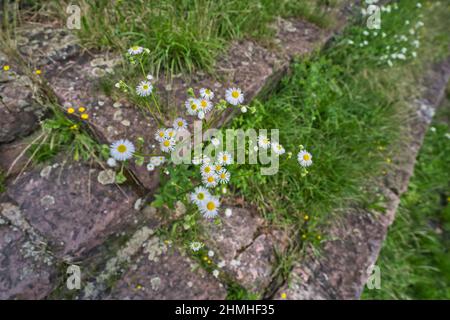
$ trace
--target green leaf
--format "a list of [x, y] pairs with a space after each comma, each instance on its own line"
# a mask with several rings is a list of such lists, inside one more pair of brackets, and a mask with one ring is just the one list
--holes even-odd
[[116, 174], [116, 176], [115, 180], [117, 184], [121, 184], [125, 182], [127, 179], [123, 173], [124, 172], [120, 172]]

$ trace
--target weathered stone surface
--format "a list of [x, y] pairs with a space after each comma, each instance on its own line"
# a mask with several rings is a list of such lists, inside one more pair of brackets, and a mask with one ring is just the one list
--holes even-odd
[[19, 205], [22, 215], [37, 232], [47, 238], [55, 253], [60, 257], [67, 255], [78, 257], [103, 241], [111, 234], [129, 224], [134, 220], [138, 212], [132, 208], [138, 196], [129, 186], [101, 185], [97, 180], [98, 170], [79, 163], [55, 162], [49, 171], [47, 167], [34, 169], [21, 175], [16, 182], [12, 182], [7, 185], [7, 195]]
[[208, 220], [203, 223], [207, 234], [207, 243], [216, 248], [221, 257], [230, 262], [243, 249], [251, 245], [258, 233], [258, 228], [262, 226], [263, 220], [249, 210], [241, 208], [232, 208], [232, 217], [227, 217], [223, 216], [221, 225], [217, 225]]
[[375, 263], [386, 235], [389, 225], [393, 222], [400, 199], [401, 194], [406, 191], [410, 176], [412, 175], [416, 157], [422, 143], [427, 127], [436, 108], [442, 98], [450, 76], [450, 58], [432, 69], [424, 84], [425, 88], [424, 99], [411, 103], [412, 111], [417, 112], [418, 117], [406, 125], [410, 134], [396, 161], [400, 169], [395, 169], [381, 185], [379, 193], [384, 195], [386, 202], [386, 211], [382, 213], [375, 213], [359, 208], [352, 208], [348, 210], [341, 220], [334, 221], [326, 232], [331, 240], [327, 241], [320, 257], [314, 256], [310, 251], [307, 258], [295, 264], [288, 284], [283, 285], [271, 298], [280, 299], [282, 293], [286, 293], [287, 299], [358, 299], [365, 285], [370, 274], [370, 269]]
[[[156, 152], [151, 146], [157, 126], [153, 119], [143, 113], [135, 106], [126, 101], [114, 101], [109, 97], [99, 93], [98, 85], [99, 77], [94, 70], [102, 70], [106, 73], [113, 72], [113, 67], [120, 61], [115, 57], [110, 57], [106, 54], [89, 56], [83, 55], [67, 59], [63, 64], [59, 64], [53, 72], [48, 75], [48, 80], [64, 108], [84, 106], [89, 114], [89, 123], [97, 137], [101, 142], [109, 144], [119, 139], [127, 139], [135, 143], [141, 136], [145, 141], [143, 152], [148, 154]], [[148, 189], [153, 189], [158, 185], [159, 179], [158, 169], [152, 172], [147, 171], [146, 166], [139, 166], [132, 164], [131, 168], [140, 183]], [[134, 125], [124, 125], [130, 123]]]
[[31, 241], [24, 232], [15, 227], [6, 224], [4, 218], [0, 215], [0, 299], [40, 299], [44, 298], [50, 293], [53, 288], [53, 282], [56, 275], [55, 267], [49, 259], [44, 258], [45, 255], [37, 244]]
[[222, 217], [222, 222], [219, 226], [208, 222], [204, 223], [206, 233], [205, 237], [207, 246], [216, 253], [223, 269], [235, 278], [237, 282], [253, 292], [262, 292], [268, 286], [271, 281], [272, 269], [275, 257], [275, 248], [282, 250], [285, 248], [286, 242], [283, 238], [283, 233], [275, 230], [268, 231], [265, 227], [263, 219], [256, 214], [254, 210], [239, 208], [232, 208], [232, 217]]
[[16, 39], [19, 51], [27, 62], [28, 60], [34, 67], [39, 68], [45, 73], [53, 68], [59, 61], [63, 61], [74, 55], [80, 53], [80, 48], [77, 37], [65, 28], [59, 28], [52, 25], [26, 25], [17, 31], [18, 35]]
[[34, 100], [34, 93], [35, 89], [31, 80], [20, 71], [17, 66], [11, 63], [4, 54], [0, 52], [0, 66], [9, 65], [11, 70], [6, 71], [0, 70], [0, 143], [10, 142], [19, 137], [25, 137], [39, 126], [38, 119], [43, 116], [44, 112], [43, 108]]
[[299, 19], [286, 19], [278, 18], [277, 23], [277, 42], [284, 51], [284, 52], [289, 58], [293, 58], [295, 56], [299, 56], [312, 51], [324, 42], [331, 34], [328, 30], [328, 32], [309, 22]]
[[168, 247], [156, 237], [152, 237], [149, 241], [143, 251], [136, 264], [132, 266], [116, 284], [111, 293], [106, 299], [158, 299], [162, 300], [189, 299], [187, 300], [196, 299], [202, 300], [223, 299], [226, 297], [226, 290], [213, 276], [208, 274], [190, 259], [182, 255], [177, 249]]

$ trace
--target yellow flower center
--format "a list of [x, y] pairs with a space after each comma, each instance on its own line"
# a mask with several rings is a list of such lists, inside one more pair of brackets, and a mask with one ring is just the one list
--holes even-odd
[[132, 50], [135, 51], [139, 50], [139, 46], [134, 46], [133, 45]]
[[264, 139], [263, 142], [263, 144], [269, 144], [269, 140], [268, 139]]
[[70, 115], [71, 114], [75, 112], [74, 108], [68, 108], [67, 111]]
[[202, 200], [206, 197], [205, 196], [204, 193], [200, 193], [197, 195], [197, 199]]
[[174, 133], [173, 131], [169, 131], [168, 135], [170, 136], [168, 137], [173, 137]]
[[163, 144], [165, 147], [169, 147], [170, 145], [170, 141], [169, 140], [165, 140], [163, 143]]
[[178, 124], [179, 127], [182, 127], [183, 126], [183, 122], [181, 121], [179, 121]]
[[211, 93], [212, 92], [208, 89], [206, 89], [205, 92], [206, 95], [210, 95]]
[[4, 67], [3, 65], [3, 70], [6, 71], [7, 71], [11, 68], [10, 67], [9, 65], [5, 65]]
[[205, 167], [204, 171], [206, 172], [204, 173], [208, 173], [212, 170], [211, 169], [210, 167]]
[[82, 113], [81, 118], [85, 120], [89, 118], [89, 115], [87, 114], [83, 114]]
[[239, 92], [237, 91], [233, 91], [231, 94], [232, 97], [236, 99], [239, 97]]
[[310, 159], [310, 155], [309, 154], [305, 154], [303, 157], [304, 161], [309, 161]]
[[207, 207], [208, 210], [211, 211], [215, 209], [216, 207], [214, 202], [208, 202], [206, 207]]
[[82, 113], [85, 112], [86, 109], [84, 107], [80, 107], [79, 106], [78, 111]]
[[122, 144], [117, 147], [117, 151], [120, 153], [123, 153], [127, 151], [127, 147], [124, 145]]
[[220, 165], [216, 165], [215, 168], [216, 171], [220, 171], [222, 168], [222, 166]]
[[211, 176], [207, 178], [207, 181], [210, 183], [214, 182], [214, 177]]
[[191, 109], [195, 111], [196, 109], [197, 111], [197, 105], [193, 103], [192, 105], [191, 103]]
[[162, 131], [160, 131], [159, 134], [160, 137], [164, 137], [164, 132]]
[[149, 86], [147, 85], [143, 85], [143, 89], [146, 90], [150, 89], [149, 88]]
[[222, 178], [220, 179], [225, 179], [226, 177], [225, 173], [221, 173], [220, 177]]
[[225, 154], [223, 157], [223, 161], [227, 161], [228, 158]]
[[202, 108], [206, 108], [208, 104], [207, 103], [205, 100], [202, 100], [201, 103]]

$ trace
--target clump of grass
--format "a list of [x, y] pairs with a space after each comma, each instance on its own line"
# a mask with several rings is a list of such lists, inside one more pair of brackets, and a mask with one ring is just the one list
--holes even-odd
[[[297, 2], [284, 0], [280, 1], [266, 0], [221, 0], [217, 1], [199, 0], [183, 0], [133, 1], [83, 0], [78, 2], [82, 10], [80, 37], [85, 45], [91, 48], [106, 49], [113, 49], [123, 52], [133, 44], [151, 49], [151, 57], [148, 66], [153, 74], [158, 75], [162, 69], [173, 75], [180, 72], [189, 73], [196, 69], [211, 71], [217, 55], [224, 50], [229, 40], [247, 37], [269, 40], [275, 32], [270, 25], [277, 16], [289, 17], [294, 16], [304, 16], [326, 25], [330, 23], [329, 12], [325, 13], [324, 7], [328, 7], [324, 2], [313, 0]], [[60, 13], [64, 13], [68, 2], [52, 2]]]
[[246, 289], [236, 283], [229, 283], [227, 286], [227, 295], [226, 300], [258, 300], [261, 298], [259, 294], [250, 292]]
[[428, 132], [423, 146], [420, 152], [413, 176], [410, 183], [408, 192], [402, 196], [400, 205], [395, 222], [390, 229], [377, 263], [381, 271], [381, 290], [365, 290], [362, 299], [450, 299], [450, 256], [449, 252], [450, 242], [450, 208], [448, 204], [450, 202], [448, 185], [450, 178], [448, 160], [450, 156], [450, 125], [439, 121], [440, 116], [446, 116], [448, 121], [450, 105], [450, 99], [442, 108], [447, 114], [441, 113]]
[[52, 107], [53, 116], [43, 121], [41, 125], [42, 131], [38, 138], [32, 142], [28, 150], [31, 159], [37, 162], [45, 162], [52, 158], [61, 152], [71, 155], [75, 161], [83, 160], [86, 161], [92, 159], [99, 161], [102, 158], [107, 158], [109, 152], [109, 148], [98, 143], [89, 135], [84, 127], [86, 124], [77, 119], [71, 119], [57, 107]]

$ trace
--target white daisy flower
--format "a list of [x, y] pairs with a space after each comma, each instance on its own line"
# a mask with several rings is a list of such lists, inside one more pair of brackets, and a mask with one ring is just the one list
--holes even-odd
[[226, 209], [225, 210], [225, 216], [229, 218], [230, 217], [232, 216], [232, 209], [228, 208]]
[[154, 79], [153, 75], [149, 74], [146, 76], [146, 78], [148, 81], [152, 81]]
[[203, 202], [199, 208], [205, 218], [213, 218], [218, 215], [218, 210], [220, 206], [220, 203], [218, 198], [213, 196], [210, 196], [207, 200]]
[[216, 187], [218, 183], [218, 177], [216, 173], [212, 173], [208, 175], [203, 175], [202, 181], [206, 186], [207, 187]]
[[156, 156], [154, 156], [150, 158], [150, 163], [154, 165], [155, 166], [160, 166], [164, 161], [164, 157]]
[[190, 200], [197, 205], [199, 205], [205, 201], [211, 196], [208, 190], [205, 188], [201, 186], [200, 186], [196, 188], [195, 187], [194, 193], [193, 191], [190, 195]]
[[169, 138], [164, 138], [164, 140], [162, 140], [160, 144], [160, 148], [162, 152], [170, 152], [174, 150], [175, 146], [175, 142], [173, 139]]
[[215, 256], [214, 255], [214, 252], [211, 250], [208, 251], [208, 256], [211, 257]]
[[147, 170], [149, 171], [153, 171], [155, 169], [155, 165], [153, 163], [149, 162], [147, 165]]
[[187, 127], [187, 123], [184, 119], [180, 117], [180, 118], [175, 119], [173, 123], [173, 127], [175, 130], [186, 129]]
[[215, 172], [217, 173], [223, 169], [223, 165], [219, 164], [220, 163], [215, 163], [213, 166]]
[[265, 135], [262, 135], [258, 136], [258, 143], [259, 147], [263, 148], [264, 149], [268, 149], [270, 146], [270, 141]]
[[297, 157], [299, 164], [303, 167], [308, 167], [312, 165], [312, 155], [308, 152], [304, 150], [302, 150], [298, 153]]
[[166, 129], [164, 128], [160, 128], [162, 129], [158, 129], [155, 134], [155, 140], [156, 140], [160, 142], [161, 142], [165, 139], [166, 135]]
[[217, 269], [212, 272], [212, 273], [215, 278], [218, 278], [219, 274], [219, 269], [218, 271]]
[[220, 140], [217, 138], [215, 137], [211, 139], [211, 143], [214, 144], [212, 145], [216, 147], [220, 145]]
[[132, 46], [132, 47], [128, 49], [128, 53], [131, 55], [137, 55], [142, 53], [144, 49], [143, 47], [137, 46]]
[[108, 158], [107, 163], [108, 166], [111, 167], [116, 167], [117, 163], [115, 159], [113, 158]]
[[189, 115], [196, 115], [200, 109], [198, 99], [189, 98], [185, 103], [185, 106]]
[[141, 81], [139, 85], [136, 87], [136, 91], [139, 96], [144, 97], [149, 96], [152, 92], [153, 87], [151, 83], [147, 81]]
[[247, 107], [246, 106], [242, 106], [241, 108], [241, 112], [244, 113], [248, 112], [247, 111]]
[[217, 162], [222, 165], [227, 165], [232, 164], [233, 160], [232, 156], [229, 152], [225, 151], [224, 152], [220, 152], [217, 157]]
[[207, 164], [211, 163], [211, 160], [208, 156], [204, 155], [202, 157], [202, 162], [203, 164]]
[[235, 105], [242, 104], [244, 100], [244, 95], [241, 90], [240, 88], [230, 88], [226, 90], [225, 97], [227, 102], [233, 105]]
[[219, 183], [224, 184], [228, 183], [230, 179], [230, 172], [229, 172], [224, 168], [217, 173]]
[[207, 88], [201, 88], [200, 91], [200, 95], [202, 98], [210, 100], [214, 98], [214, 92]]
[[175, 139], [176, 135], [176, 131], [172, 128], [169, 128], [165, 130], [165, 138], [174, 139]]
[[199, 100], [200, 108], [205, 114], [211, 110], [213, 106], [212, 102], [207, 99], [204, 98]]
[[195, 242], [191, 242], [190, 245], [191, 250], [195, 252], [199, 251], [204, 245], [203, 243], [196, 241]]
[[133, 155], [135, 151], [135, 146], [128, 140], [124, 139], [120, 139], [112, 143], [110, 147], [110, 153], [113, 158], [118, 161], [124, 161], [130, 159]]
[[202, 120], [205, 118], [205, 113], [203, 111], [199, 111], [198, 113], [198, 117], [201, 121]]
[[214, 173], [214, 167], [208, 164], [203, 164], [201, 167], [201, 174], [204, 175], [209, 175], [213, 173]]
[[281, 155], [285, 153], [285, 150], [281, 144], [274, 142], [272, 142], [271, 145], [272, 149], [277, 155]]

